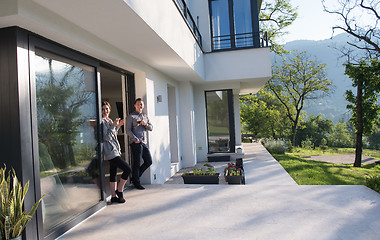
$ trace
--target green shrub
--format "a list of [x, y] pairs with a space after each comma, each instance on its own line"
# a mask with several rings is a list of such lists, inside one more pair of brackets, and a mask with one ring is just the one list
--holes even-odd
[[366, 181], [365, 185], [375, 191], [379, 193], [380, 193], [380, 176], [371, 176], [367, 178]]
[[325, 151], [328, 149], [327, 142], [327, 141], [324, 137], [321, 141], [320, 147], [319, 145], [320, 150]]
[[288, 149], [288, 145], [287, 142], [281, 139], [268, 139], [270, 140], [266, 140], [262, 141], [262, 143], [267, 150], [272, 154], [285, 154], [286, 150]]
[[314, 149], [314, 145], [310, 138], [307, 138], [307, 139], [301, 142], [302, 149], [303, 148], [308, 149]]

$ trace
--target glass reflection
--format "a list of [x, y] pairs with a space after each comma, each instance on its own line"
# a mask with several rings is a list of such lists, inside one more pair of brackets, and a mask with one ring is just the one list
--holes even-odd
[[207, 112], [208, 143], [209, 153], [218, 152], [230, 152], [230, 144], [229, 121], [228, 98], [227, 90], [223, 91], [214, 91], [206, 92]]
[[235, 37], [235, 41], [236, 47], [246, 47], [253, 46], [252, 24], [251, 7], [250, 0], [242, 0], [236, 1], [237, 0], [233, 1], [234, 17]]
[[230, 22], [229, 15], [228, 0], [211, 0], [211, 10], [212, 14], [211, 18], [214, 49], [215, 50], [230, 48], [232, 47], [231, 42]]
[[96, 134], [96, 108], [95, 75], [94, 68], [63, 58], [41, 50], [37, 50], [35, 59], [36, 65], [36, 92], [40, 167], [41, 193], [45, 195], [42, 205], [43, 209], [44, 235], [48, 234], [55, 228], [65, 223], [95, 204], [100, 200], [99, 178], [99, 162], [96, 157], [97, 138]]

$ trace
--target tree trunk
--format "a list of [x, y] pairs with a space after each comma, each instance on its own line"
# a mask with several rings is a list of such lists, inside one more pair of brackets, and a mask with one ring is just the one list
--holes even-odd
[[73, 146], [70, 144], [66, 147], [68, 147], [68, 154], [70, 155], [68, 155], [71, 167], [72, 166], [77, 166], [76, 160], [75, 159], [75, 155], [73, 150]]
[[294, 122], [293, 120], [292, 133], [291, 142], [292, 146], [294, 146], [295, 147], [296, 133], [298, 122], [299, 117], [302, 107], [298, 110], [297, 111], [296, 116]]
[[363, 81], [360, 79], [358, 80], [356, 105], [357, 117], [357, 122], [356, 141], [356, 145], [355, 158], [354, 167], [361, 167], [362, 155], [362, 145], [363, 125], [363, 119], [362, 100], [362, 96], [363, 92], [362, 91], [363, 85]]
[[293, 147], [295, 146], [295, 142], [296, 132], [296, 128], [297, 126], [295, 122], [292, 127], [292, 132], [291, 143]]

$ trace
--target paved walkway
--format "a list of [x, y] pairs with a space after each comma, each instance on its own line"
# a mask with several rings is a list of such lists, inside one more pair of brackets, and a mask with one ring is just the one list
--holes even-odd
[[[326, 155], [312, 156], [308, 156], [309, 158], [313, 160], [320, 161], [328, 162], [338, 164], [354, 164], [355, 160], [355, 155], [353, 154], [348, 154], [346, 155]], [[380, 160], [370, 157], [362, 155], [362, 159], [361, 163], [364, 164], [368, 164], [379, 163], [380, 161]]]
[[379, 240], [380, 232], [380, 195], [364, 186], [299, 186], [260, 144], [244, 144], [244, 165], [246, 176], [246, 185], [196, 185], [174, 184], [149, 185], [145, 191], [131, 190], [124, 195], [128, 201], [124, 204], [115, 204], [108, 206], [60, 238], [64, 240], [73, 239], [94, 239], [175, 240], [180, 239], [193, 240], [204, 239], [233, 240], [237, 239], [280, 240], [314, 240], [349, 240], [354, 239]]

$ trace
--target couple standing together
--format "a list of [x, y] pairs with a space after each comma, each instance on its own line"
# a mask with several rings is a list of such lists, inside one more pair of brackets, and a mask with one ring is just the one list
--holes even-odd
[[[143, 99], [139, 98], [135, 100], [134, 107], [136, 110], [127, 117], [126, 130], [130, 140], [131, 144], [130, 143], [133, 159], [132, 170], [126, 161], [121, 158], [121, 150], [120, 145], [117, 139], [117, 133], [120, 127], [124, 124], [124, 120], [117, 118], [113, 122], [109, 117], [111, 110], [110, 104], [106, 101], [102, 101], [102, 114], [103, 136], [103, 146], [104, 160], [109, 162], [110, 170], [110, 180], [111, 202], [124, 203], [123, 192], [125, 184], [131, 172], [132, 172], [132, 182], [135, 188], [142, 190], [144, 189], [140, 182], [140, 178], [144, 171], [152, 164], [152, 160], [150, 152], [147, 146], [147, 131], [152, 131], [153, 127], [149, 120], [147, 114], [143, 113], [144, 105]], [[119, 184], [117, 184], [117, 168], [121, 169], [123, 172], [120, 179]], [[143, 164], [141, 166], [141, 160], [143, 160]]]

